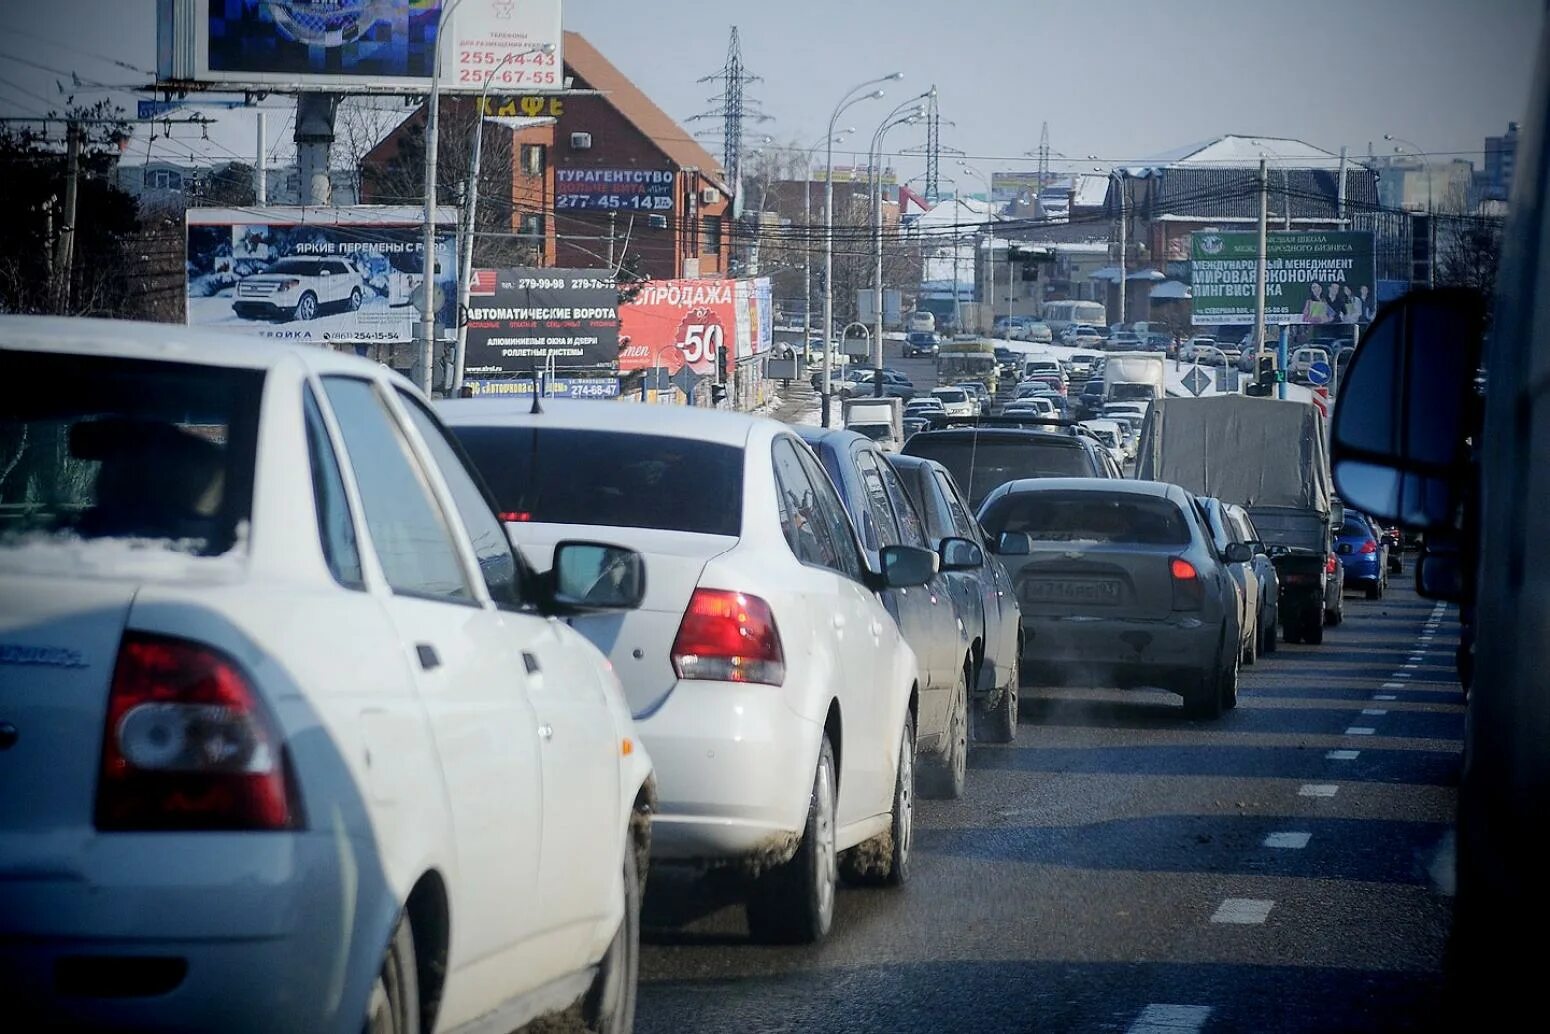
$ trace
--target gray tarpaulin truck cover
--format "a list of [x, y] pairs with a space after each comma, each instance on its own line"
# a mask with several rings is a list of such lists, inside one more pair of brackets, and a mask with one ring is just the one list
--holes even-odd
[[1136, 479], [1173, 482], [1198, 495], [1211, 496], [1250, 508], [1285, 507], [1329, 513], [1333, 491], [1328, 462], [1323, 417], [1311, 404], [1228, 394], [1197, 398], [1164, 398], [1153, 402], [1144, 425], [1137, 456]]

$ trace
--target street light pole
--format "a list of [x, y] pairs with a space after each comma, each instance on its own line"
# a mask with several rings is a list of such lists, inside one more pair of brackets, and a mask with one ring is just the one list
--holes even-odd
[[[811, 182], [813, 158], [817, 149], [825, 144], [821, 140], [803, 150], [805, 166], [802, 233], [803, 237], [804, 282], [803, 335], [802, 341], [804, 365], [810, 363], [812, 251], [811, 242]], [[847, 127], [830, 138], [831, 142], [838, 143], [855, 131], [855, 127]]]
[[418, 359], [417, 384], [428, 396], [432, 390], [435, 328], [435, 222], [437, 203], [437, 181], [441, 56], [443, 45], [443, 31], [449, 17], [463, 0], [452, 0], [436, 14], [435, 41], [424, 138], [425, 148], [424, 166], [425, 184], [423, 241], [423, 266], [421, 332]]
[[885, 93], [880, 89], [856, 96], [863, 90], [881, 83], [902, 79], [904, 73], [900, 72], [858, 84], [846, 93], [831, 114], [826, 133], [824, 310], [824, 347], [822, 377], [821, 419], [823, 426], [829, 427], [831, 412], [833, 317], [833, 160], [833, 139], [838, 118], [848, 107], [865, 100], [881, 98]]
[[[874, 275], [873, 283], [875, 332], [872, 337], [871, 345], [875, 374], [874, 394], [878, 397], [882, 396], [883, 338], [884, 307], [883, 292], [882, 225], [882, 191], [881, 150], [882, 142], [889, 130], [900, 125], [915, 123], [924, 113], [924, 108], [918, 106], [901, 117], [897, 117], [909, 100], [892, 111], [874, 133], [869, 154], [869, 169], [875, 166], [875, 173], [870, 176], [873, 197]], [[930, 97], [929, 93], [920, 97]]]
[[[1384, 140], [1408, 146], [1422, 163], [1424, 173], [1427, 183], [1427, 215], [1433, 214], [1432, 174], [1427, 154], [1416, 144], [1408, 140], [1386, 133]], [[1395, 147], [1395, 151], [1398, 155], [1404, 153], [1401, 147]]]
[[[990, 176], [960, 160], [959, 165], [965, 172], [982, 180], [985, 185], [986, 208], [985, 225], [988, 238], [986, 262], [987, 266], [986, 287], [983, 293], [983, 302], [989, 306], [987, 333], [994, 333], [994, 302], [995, 282], [994, 259], [995, 241], [992, 184]], [[1010, 243], [1008, 265], [1010, 266]]]

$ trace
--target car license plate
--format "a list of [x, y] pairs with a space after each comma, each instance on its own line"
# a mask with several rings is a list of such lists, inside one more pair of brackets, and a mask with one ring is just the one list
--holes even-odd
[[1120, 602], [1121, 586], [1117, 579], [1091, 579], [1047, 578], [1029, 580], [1023, 586], [1023, 597], [1026, 602], [1035, 604], [1050, 603], [1087, 603], [1103, 605], [1112, 605]]

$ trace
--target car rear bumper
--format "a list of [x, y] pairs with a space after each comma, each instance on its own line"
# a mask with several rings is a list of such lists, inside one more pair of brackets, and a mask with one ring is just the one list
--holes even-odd
[[1359, 561], [1343, 563], [1346, 587], [1350, 588], [1357, 584], [1375, 584], [1383, 578], [1383, 567], [1376, 554], [1364, 557]]
[[[81, 865], [50, 863], [34, 837], [9, 845], [17, 849], [0, 868], [0, 989], [8, 1019], [24, 1018], [17, 1030], [41, 1027], [162, 1031], [359, 1030], [384, 938], [375, 919], [396, 913], [371, 845], [334, 834], [163, 833], [98, 835], [81, 855]], [[17, 865], [23, 849], [37, 861]]]
[[1031, 615], [1023, 613], [1024, 644], [1022, 659], [1023, 680], [1038, 684], [1062, 684], [1086, 681], [1102, 685], [1158, 685], [1170, 687], [1199, 676], [1219, 663], [1221, 627], [1204, 623], [1198, 616], [1176, 615], [1158, 620]]
[[648, 718], [637, 722], [637, 729], [654, 763], [658, 797], [651, 842], [653, 859], [680, 861], [714, 861], [764, 857], [793, 850], [805, 823], [822, 726], [792, 711], [782, 687], [731, 683], [680, 681], [660, 708]]

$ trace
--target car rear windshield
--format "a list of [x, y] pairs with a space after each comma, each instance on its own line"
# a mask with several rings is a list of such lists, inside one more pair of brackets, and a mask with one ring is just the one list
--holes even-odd
[[210, 557], [230, 551], [250, 516], [259, 409], [264, 380], [262, 371], [144, 360], [0, 351], [0, 545], [14, 545], [34, 535], [89, 539], [127, 539], [157, 541], [185, 553]]
[[1190, 528], [1177, 505], [1166, 499], [1124, 493], [1052, 491], [1013, 492], [996, 500], [981, 516], [981, 523], [993, 539], [1006, 532], [1025, 533], [1038, 542], [1085, 542], [1166, 546], [1187, 546], [1191, 540]]
[[562, 524], [641, 528], [730, 536], [740, 535], [744, 451], [733, 446], [682, 438], [607, 431], [553, 428], [457, 426], [452, 429], [491, 490], [504, 519]]
[[1138, 399], [1150, 399], [1154, 397], [1154, 389], [1152, 385], [1141, 383], [1115, 383], [1110, 392], [1110, 397], [1117, 400]]
[[1012, 480], [1047, 477], [1101, 477], [1089, 455], [1074, 439], [1030, 434], [1017, 440], [997, 439], [983, 440], [980, 435], [954, 432], [913, 437], [905, 446], [906, 453], [936, 460], [944, 465], [975, 507], [996, 487]]
[[967, 395], [965, 391], [961, 389], [936, 389], [931, 393], [937, 398], [948, 403], [959, 403], [967, 401]]

